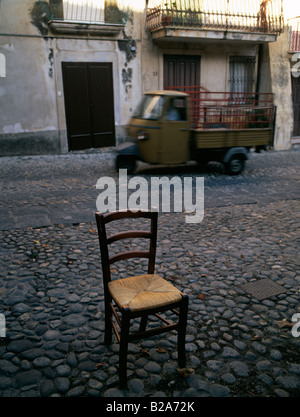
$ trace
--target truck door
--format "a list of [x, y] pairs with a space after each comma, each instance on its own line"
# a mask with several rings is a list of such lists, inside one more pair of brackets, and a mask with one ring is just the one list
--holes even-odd
[[162, 140], [160, 145], [159, 162], [163, 164], [176, 164], [185, 163], [189, 157], [189, 142], [190, 134], [187, 105], [188, 105], [187, 97], [170, 97], [166, 111], [162, 121]]

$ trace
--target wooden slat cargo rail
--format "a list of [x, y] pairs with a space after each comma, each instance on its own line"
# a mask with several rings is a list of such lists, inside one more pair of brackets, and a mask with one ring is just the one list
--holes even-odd
[[273, 93], [231, 92], [212, 92], [201, 86], [172, 86], [167, 89], [185, 92], [190, 95], [190, 108], [192, 125], [193, 129], [234, 129], [271, 128], [273, 124], [274, 114]]

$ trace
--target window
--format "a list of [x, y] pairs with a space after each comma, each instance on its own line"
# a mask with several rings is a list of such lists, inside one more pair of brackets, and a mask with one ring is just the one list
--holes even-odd
[[185, 98], [175, 98], [170, 100], [170, 104], [166, 115], [166, 120], [175, 121], [185, 121], [187, 120], [186, 107], [186, 102]]
[[252, 56], [230, 56], [230, 81], [229, 79], [230, 86], [230, 92], [239, 93], [245, 93], [254, 91], [255, 79], [255, 68], [256, 58]]
[[142, 99], [133, 115], [134, 118], [153, 120], [157, 120], [161, 117], [163, 109], [165, 102], [165, 97], [163, 96], [151, 95], [145, 95]]

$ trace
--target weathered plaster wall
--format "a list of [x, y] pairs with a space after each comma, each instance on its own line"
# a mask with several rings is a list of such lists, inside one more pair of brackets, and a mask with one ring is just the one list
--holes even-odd
[[257, 62], [257, 49], [256, 45], [244, 45], [238, 44], [234, 45], [221, 43], [218, 44], [204, 45], [201, 57], [201, 84], [210, 91], [229, 91], [229, 81], [230, 77], [229, 68], [229, 60], [230, 56], [237, 56], [241, 55], [250, 56], [255, 56]]
[[119, 40], [117, 43], [118, 51], [118, 58], [119, 64], [118, 68], [119, 74], [119, 94], [118, 103], [122, 103], [117, 110], [115, 115], [119, 117], [119, 121], [116, 125], [117, 128], [121, 126], [119, 137], [119, 143], [126, 139], [126, 134], [124, 129], [142, 94], [141, 87], [141, 78], [142, 74], [141, 59], [141, 31], [142, 33], [141, 21], [143, 13], [140, 11], [133, 11], [130, 15], [123, 33], [123, 40]]
[[0, 155], [14, 155], [45, 152], [49, 153], [56, 152], [59, 148], [59, 136], [57, 130], [57, 119], [55, 89], [55, 81], [53, 75], [52, 43], [50, 39], [41, 38], [36, 28], [31, 22], [32, 1], [26, 0], [21, 3], [16, 0], [2, 0], [0, 18], [0, 52], [6, 56], [6, 78], [0, 78]]
[[35, 1], [33, 0], [1, 0], [1, 11], [0, 15], [1, 29], [1, 33], [20, 34], [35, 35], [37, 32], [35, 28], [32, 24], [32, 10], [34, 9]]
[[142, 87], [142, 91], [143, 93], [161, 88], [163, 82], [162, 75], [159, 71], [159, 56], [160, 52], [158, 48], [153, 41], [150, 32], [145, 29], [146, 23], [146, 17], [142, 16], [141, 26], [143, 29], [141, 39], [142, 39], [141, 48], [142, 49], [141, 56]]
[[277, 106], [276, 125], [274, 145], [277, 150], [290, 148], [293, 126], [293, 109], [291, 91], [291, 78], [288, 51], [288, 32], [286, 28], [284, 33], [279, 36], [277, 42], [269, 45], [270, 67], [270, 73], [272, 88], [275, 99], [275, 105]]
[[53, 152], [58, 148], [59, 142], [57, 132], [57, 117], [55, 105], [55, 83], [53, 78], [51, 52], [51, 41], [36, 36], [37, 32], [30, 19], [32, 1], [25, 0], [20, 11], [20, 3], [16, 0], [2, 0], [0, 18], [0, 51], [6, 58], [6, 76], [0, 79], [0, 154], [7, 154], [34, 153], [39, 152], [44, 148], [46, 152]]
[[235, 45], [227, 43], [206, 42], [198, 43], [169, 42], [161, 43], [158, 46], [152, 41], [151, 36], [146, 33], [143, 39], [143, 59], [142, 63], [143, 73], [143, 90], [148, 91], [152, 89], [163, 89], [163, 54], [186, 55], [199, 55], [201, 60], [200, 69], [200, 82], [203, 86], [211, 91], [228, 91], [229, 85], [229, 57], [232, 55], [240, 55], [255, 56], [257, 59], [258, 50], [257, 46], [252, 44], [243, 44], [239, 43]]
[[[0, 118], [1, 133], [18, 133], [41, 130], [55, 130], [57, 127], [57, 121], [55, 105], [55, 83], [53, 77], [52, 49], [49, 43], [37, 38], [30, 39], [30, 43], [27, 38], [1, 37], [1, 51], [3, 51], [6, 57], [7, 69], [5, 78], [1, 80], [1, 96], [2, 94]], [[34, 50], [34, 59], [31, 58]]]

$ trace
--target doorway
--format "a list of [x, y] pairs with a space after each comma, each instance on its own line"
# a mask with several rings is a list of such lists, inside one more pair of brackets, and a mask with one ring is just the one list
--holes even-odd
[[67, 131], [69, 151], [114, 146], [115, 144], [115, 132], [114, 109], [113, 90], [112, 63], [85, 63], [63, 62], [62, 67], [66, 115]]

